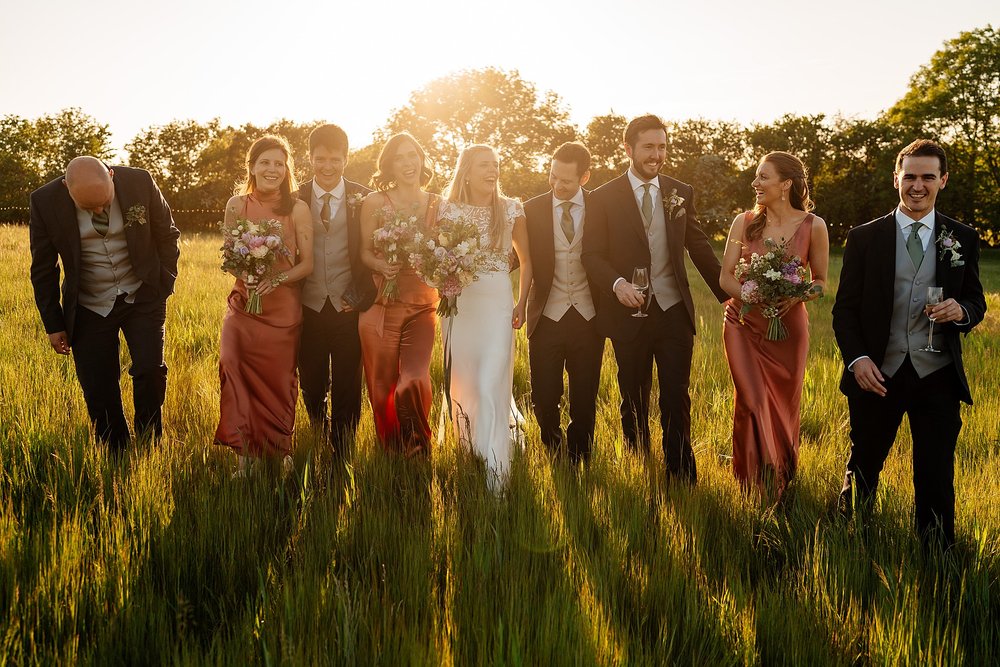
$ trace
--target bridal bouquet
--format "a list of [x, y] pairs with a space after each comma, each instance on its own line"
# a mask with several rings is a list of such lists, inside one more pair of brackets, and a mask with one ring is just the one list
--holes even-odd
[[480, 245], [480, 231], [476, 224], [463, 217], [453, 219], [445, 218], [439, 221], [435, 229], [422, 234], [418, 232], [409, 260], [412, 267], [425, 283], [438, 289], [441, 297], [437, 312], [440, 317], [449, 317], [457, 314], [457, 297], [464, 288], [476, 280], [478, 271], [488, 254]]
[[[418, 227], [418, 218], [412, 213], [397, 211], [389, 212], [382, 208], [378, 214], [382, 219], [382, 225], [373, 233], [373, 245], [390, 265], [404, 263], [409, 257], [415, 236], [419, 234]], [[399, 294], [397, 278], [392, 278], [385, 281], [379, 295], [382, 301], [388, 303], [397, 298]]]
[[814, 286], [808, 279], [808, 272], [800, 258], [789, 253], [785, 244], [780, 244], [767, 237], [764, 241], [767, 252], [762, 255], [753, 252], [749, 261], [742, 257], [735, 268], [735, 276], [741, 283], [741, 299], [743, 303], [740, 313], [741, 318], [755, 306], [760, 307], [762, 315], [769, 320], [765, 339], [772, 341], [783, 340], [789, 335], [779, 316], [779, 303], [786, 298], [794, 298], [801, 299], [814, 291]]
[[265, 275], [269, 274], [279, 257], [290, 258], [290, 252], [283, 242], [281, 222], [271, 219], [252, 221], [245, 218], [236, 218], [233, 223], [228, 224], [223, 221], [219, 224], [224, 240], [221, 250], [222, 254], [222, 270], [246, 276], [248, 296], [245, 312], [261, 315], [262, 311], [261, 297], [256, 291], [255, 286]]

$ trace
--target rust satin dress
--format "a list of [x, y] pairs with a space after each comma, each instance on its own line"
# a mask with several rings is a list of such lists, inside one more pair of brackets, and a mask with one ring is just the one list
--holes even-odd
[[[732, 298], [725, 304], [724, 345], [735, 388], [735, 404], [733, 428], [733, 464], [735, 476], [746, 486], [753, 484], [767, 492], [769, 486], [780, 496], [795, 473], [798, 460], [801, 397], [809, 342], [808, 317], [804, 302], [797, 304], [781, 318], [789, 334], [784, 341], [766, 341], [767, 321], [755, 307], [740, 322], [739, 313], [742, 303]], [[811, 213], [797, 228], [789, 242], [789, 252], [808, 262], [813, 217]], [[749, 260], [751, 253], [766, 253], [762, 238], [749, 242], [744, 237], [742, 255]]]
[[[262, 298], [262, 314], [254, 315], [244, 311], [248, 296], [245, 283], [238, 278], [230, 294], [222, 327], [220, 357], [220, 420], [215, 435], [216, 442], [230, 447], [240, 454], [258, 457], [283, 455], [291, 452], [298, 386], [296, 365], [302, 315], [299, 284], [283, 284]], [[278, 197], [265, 198], [252, 194], [247, 196], [243, 216], [251, 220], [276, 219], [282, 223], [284, 242], [293, 259], [280, 258], [274, 268], [278, 271], [288, 271], [298, 253], [294, 224], [290, 215], [277, 215], [272, 208], [278, 203]]]
[[[423, 282], [411, 268], [407, 267], [400, 271], [397, 280], [400, 295], [390, 303], [384, 303], [381, 296], [372, 307], [359, 315], [359, 331], [366, 384], [374, 418], [377, 436], [385, 448], [408, 456], [420, 453], [429, 453], [432, 435], [429, 419], [432, 397], [430, 366], [434, 343], [438, 291]], [[424, 225], [431, 227], [436, 219], [437, 198], [432, 194]], [[383, 208], [389, 214], [395, 213], [391, 201], [386, 195]], [[375, 287], [381, 292], [384, 278], [375, 272]]]

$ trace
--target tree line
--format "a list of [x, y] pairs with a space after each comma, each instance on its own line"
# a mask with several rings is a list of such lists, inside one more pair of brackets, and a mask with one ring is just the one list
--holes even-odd
[[[724, 234], [733, 215], [753, 205], [750, 184], [759, 158], [771, 150], [787, 150], [799, 156], [808, 168], [811, 191], [835, 241], [843, 239], [850, 228], [890, 210], [898, 199], [890, 184], [896, 151], [918, 135], [938, 140], [948, 150], [951, 179], [941, 197], [941, 208], [978, 228], [989, 245], [1000, 244], [1000, 34], [991, 26], [962, 33], [946, 43], [911, 77], [907, 94], [873, 120], [817, 115], [786, 115], [771, 123], [745, 126], [730, 121], [699, 119], [669, 122], [667, 163], [663, 171], [695, 186], [702, 221], [711, 234]], [[498, 148], [502, 161], [502, 182], [507, 194], [527, 198], [547, 190], [548, 157], [559, 144], [572, 140], [583, 141], [593, 153], [592, 187], [622, 172], [628, 162], [620, 142], [627, 118], [613, 112], [592, 118], [583, 129], [572, 124], [566, 103], [554, 91], [541, 91], [517, 72], [492, 68], [455, 72], [414, 91], [403, 107], [393, 110], [370, 144], [352, 149], [346, 177], [367, 184], [383, 141], [396, 131], [409, 130], [426, 149], [437, 176], [431, 188], [445, 185], [462, 146], [485, 142]], [[300, 122], [284, 119], [267, 126], [230, 126], [216, 118], [207, 122], [180, 120], [142, 129], [126, 146], [127, 164], [148, 169], [160, 185], [182, 229], [206, 228], [220, 218], [222, 207], [242, 173], [246, 151], [254, 139], [267, 132], [285, 135], [294, 149], [299, 176], [308, 176], [308, 133], [322, 121]], [[75, 107], [32, 120], [10, 115], [0, 119], [0, 221], [24, 221], [29, 191], [60, 175], [71, 157], [86, 153], [109, 160], [115, 158], [109, 127]]]

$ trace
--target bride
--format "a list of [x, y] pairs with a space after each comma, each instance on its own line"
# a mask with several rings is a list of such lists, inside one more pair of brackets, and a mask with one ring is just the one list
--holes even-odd
[[[468, 218], [480, 228], [480, 244], [491, 249], [488, 261], [479, 269], [475, 282], [465, 288], [457, 299], [457, 315], [441, 320], [445, 354], [445, 392], [449, 412], [460, 442], [467, 444], [486, 461], [491, 489], [505, 482], [509, 473], [513, 444], [520, 439], [520, 425], [523, 420], [513, 401], [514, 331], [524, 324], [527, 295], [532, 275], [524, 213], [520, 201], [503, 196], [499, 184], [499, 159], [494, 149], [484, 145], [472, 145], [460, 154], [453, 178], [447, 190], [447, 200], [440, 205], [438, 219]], [[512, 246], [521, 265], [517, 304], [513, 302], [510, 278]]]

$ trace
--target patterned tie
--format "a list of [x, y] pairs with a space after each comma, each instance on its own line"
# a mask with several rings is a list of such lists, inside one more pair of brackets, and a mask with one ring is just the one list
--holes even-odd
[[907, 250], [910, 256], [915, 268], [919, 268], [924, 255], [924, 251], [923, 244], [918, 233], [923, 226], [921, 222], [916, 222], [911, 225], [911, 231], [906, 243]]
[[94, 228], [102, 237], [106, 237], [109, 229], [109, 222], [108, 207], [105, 206], [101, 212], [92, 212], [92, 224]]
[[643, 216], [644, 224], [647, 232], [652, 222], [653, 214], [653, 204], [650, 192], [651, 184], [647, 183], [642, 185], [644, 190], [642, 198], [641, 207], [642, 218]]
[[329, 193], [325, 193], [322, 197], [323, 203], [320, 214], [320, 218], [326, 230], [329, 231], [331, 218], [331, 211], [330, 200], [333, 194]]
[[573, 205], [572, 202], [567, 201], [560, 204], [562, 209], [561, 224], [561, 228], [565, 235], [568, 242], [572, 244], [575, 234], [575, 226], [570, 211]]

